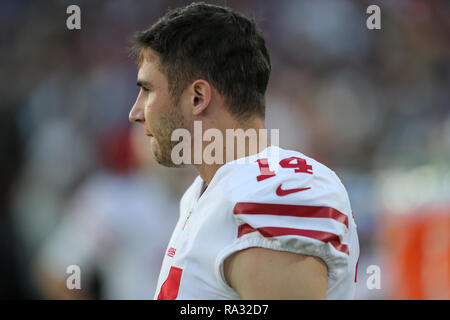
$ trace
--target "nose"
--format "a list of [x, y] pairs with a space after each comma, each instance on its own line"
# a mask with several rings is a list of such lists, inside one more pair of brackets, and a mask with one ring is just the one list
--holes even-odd
[[130, 111], [129, 116], [129, 121], [132, 122], [144, 122], [145, 118], [144, 117], [144, 111], [142, 107], [140, 107], [138, 101], [139, 100], [138, 98]]

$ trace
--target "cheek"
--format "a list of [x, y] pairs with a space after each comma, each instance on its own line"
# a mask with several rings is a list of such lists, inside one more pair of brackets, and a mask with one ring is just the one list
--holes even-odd
[[192, 107], [189, 98], [185, 98], [187, 99], [181, 99], [181, 100], [178, 106], [177, 106], [180, 111], [180, 115], [183, 119], [185, 124], [188, 126], [187, 129], [193, 129], [193, 123], [195, 119], [195, 118], [192, 113]]
[[158, 148], [158, 142], [156, 138], [154, 137], [149, 138], [151, 139], [150, 142], [152, 150], [157, 150]]
[[145, 116], [147, 125], [152, 134], [157, 136], [160, 140], [161, 135], [165, 135], [167, 130], [170, 130], [170, 123], [167, 122], [167, 118], [171, 116], [169, 114], [171, 109], [167, 99], [163, 96], [162, 97], [155, 94], [154, 93], [153, 97], [149, 96], [147, 102], [145, 110]]
[[158, 108], [159, 104], [157, 100], [154, 96], [149, 96], [147, 99], [146, 103], [145, 112], [144, 110], [146, 122], [150, 125], [152, 125], [158, 122], [160, 116]]

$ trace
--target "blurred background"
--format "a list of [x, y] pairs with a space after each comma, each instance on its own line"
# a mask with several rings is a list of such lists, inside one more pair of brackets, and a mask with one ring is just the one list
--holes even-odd
[[[128, 55], [129, 39], [135, 31], [147, 28], [169, 9], [190, 3], [182, 0], [122, 1], [27, 1], [13, 0], [0, 2], [0, 274], [0, 298], [26, 299], [71, 298], [114, 299], [152, 299], [167, 244], [178, 215], [178, 200], [197, 174], [193, 168], [169, 169], [153, 163], [148, 142], [141, 129], [128, 125], [128, 113], [137, 96], [136, 67]], [[357, 299], [450, 299], [450, 5], [448, 1], [416, 0], [405, 1], [310, 0], [248, 1], [228, 0], [210, 2], [229, 6], [255, 18], [263, 32], [271, 55], [273, 69], [267, 95], [267, 127], [280, 129], [280, 146], [298, 150], [332, 168], [341, 178], [348, 191], [357, 225], [361, 249], [358, 273]], [[82, 273], [82, 290], [66, 290], [66, 267], [73, 264], [80, 266]], [[368, 30], [366, 7], [375, 3], [381, 8], [381, 30]], [[81, 9], [81, 30], [68, 30], [66, 7], [76, 3]], [[380, 267], [380, 286], [373, 288], [371, 266]]]

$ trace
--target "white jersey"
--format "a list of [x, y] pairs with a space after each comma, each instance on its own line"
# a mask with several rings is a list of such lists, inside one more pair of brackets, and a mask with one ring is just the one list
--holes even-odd
[[169, 243], [158, 282], [154, 299], [240, 299], [239, 294], [226, 282], [223, 271], [224, 260], [233, 253], [251, 247], [259, 247], [319, 257], [326, 263], [328, 270], [327, 299], [353, 299], [356, 287], [356, 272], [359, 249], [356, 227], [345, 187], [334, 172], [320, 163], [300, 153], [271, 146], [259, 154], [229, 162], [219, 168], [204, 193], [200, 197], [203, 181], [199, 176], [185, 193], [180, 202], [180, 217]]

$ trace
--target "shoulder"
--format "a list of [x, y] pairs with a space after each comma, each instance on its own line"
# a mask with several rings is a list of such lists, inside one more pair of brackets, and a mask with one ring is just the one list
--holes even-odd
[[317, 161], [298, 152], [280, 149], [277, 154], [260, 154], [244, 164], [233, 164], [224, 180], [223, 195], [232, 206], [232, 215], [237, 226], [235, 242], [225, 251], [224, 256], [251, 247], [257, 247], [294, 253], [321, 258], [328, 267], [329, 274], [333, 279], [346, 270], [350, 249], [349, 229], [353, 226], [350, 203], [344, 186], [333, 171]]
[[351, 214], [351, 211], [346, 190], [338, 177], [331, 169], [317, 161], [299, 152], [272, 147], [267, 151], [250, 158], [244, 163], [235, 162], [230, 165], [228, 176], [224, 180], [223, 191], [224, 197], [235, 204], [235, 211], [245, 207], [245, 203], [284, 204], [319, 206], [326, 206], [331, 207], [346, 214]]

